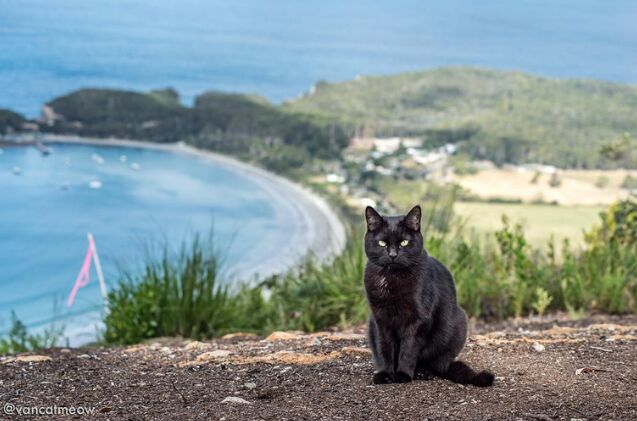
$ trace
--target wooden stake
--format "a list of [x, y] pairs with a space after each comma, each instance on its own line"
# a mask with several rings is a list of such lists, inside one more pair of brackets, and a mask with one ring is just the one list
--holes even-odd
[[109, 314], [108, 301], [108, 295], [101, 264], [98, 254], [93, 235], [90, 232], [87, 234], [89, 242], [93, 248], [93, 259], [98, 278], [100, 285], [100, 291], [104, 302], [104, 306], [105, 314]]

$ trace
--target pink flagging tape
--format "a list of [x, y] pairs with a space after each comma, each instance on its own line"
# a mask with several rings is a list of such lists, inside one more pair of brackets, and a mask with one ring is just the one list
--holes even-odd
[[92, 237], [89, 237], [89, 244], [86, 256], [83, 264], [70, 294], [67, 301], [67, 307], [70, 308], [73, 304], [77, 293], [80, 288], [85, 286], [89, 283], [90, 277], [91, 262], [93, 257], [94, 249], [95, 249], [94, 244]]

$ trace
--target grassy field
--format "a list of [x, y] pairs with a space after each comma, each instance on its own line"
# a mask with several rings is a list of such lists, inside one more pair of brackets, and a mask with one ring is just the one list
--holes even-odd
[[501, 217], [504, 214], [508, 216], [512, 222], [520, 222], [525, 229], [526, 237], [530, 244], [538, 247], [545, 246], [553, 235], [559, 245], [564, 238], [568, 238], [572, 245], [583, 245], [583, 231], [598, 222], [600, 213], [606, 207], [581, 205], [573, 206], [557, 206], [538, 204], [513, 204], [466, 202], [457, 202], [454, 207], [454, 211], [468, 230], [474, 230], [477, 234], [482, 236], [500, 229], [502, 224]]
[[[454, 214], [455, 222], [464, 225], [466, 234], [473, 232], [482, 237], [487, 234], [491, 234], [501, 228], [502, 224], [501, 216], [506, 214], [513, 223], [522, 223], [527, 239], [531, 245], [538, 247], [545, 246], [552, 236], [560, 243], [564, 238], [568, 238], [573, 245], [581, 245], [583, 240], [583, 230], [589, 229], [599, 221], [599, 213], [607, 206], [587, 204], [586, 197], [582, 197], [583, 203], [567, 205], [559, 205], [524, 203], [505, 203], [467, 202], [459, 201], [454, 204]], [[450, 194], [446, 190], [433, 188], [427, 183], [416, 181], [402, 181], [397, 183], [387, 179], [380, 182], [380, 189], [398, 209], [407, 209], [418, 203], [425, 205], [445, 202], [444, 196]], [[516, 192], [514, 188], [509, 192]]]

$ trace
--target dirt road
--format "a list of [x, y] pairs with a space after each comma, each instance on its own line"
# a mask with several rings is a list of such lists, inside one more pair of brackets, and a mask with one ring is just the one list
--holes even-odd
[[[576, 322], [560, 320], [524, 321], [477, 325], [461, 357], [477, 368], [492, 370], [497, 377], [494, 387], [485, 389], [456, 385], [444, 380], [416, 381], [408, 384], [375, 386], [371, 384], [372, 366], [364, 334], [360, 331], [306, 335], [295, 333], [276, 333], [266, 339], [237, 335], [210, 342], [193, 342], [169, 340], [125, 348], [54, 350], [3, 358], [0, 362], [0, 404], [13, 406], [14, 414], [0, 413], [0, 419], [27, 419], [15, 414], [19, 407], [88, 407], [96, 410], [91, 419], [136, 420], [222, 420], [409, 419], [422, 420], [637, 420], [637, 318], [596, 317]], [[81, 416], [56, 416], [55, 419], [81, 419]]]

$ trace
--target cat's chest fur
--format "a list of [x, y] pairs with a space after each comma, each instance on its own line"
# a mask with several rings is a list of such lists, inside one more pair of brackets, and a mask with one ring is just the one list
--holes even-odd
[[408, 325], [421, 319], [426, 312], [420, 299], [421, 293], [421, 279], [412, 273], [408, 274], [401, 271], [381, 270], [369, 265], [365, 274], [365, 286], [368, 300], [371, 309], [375, 316], [388, 322], [395, 326], [402, 325]]

